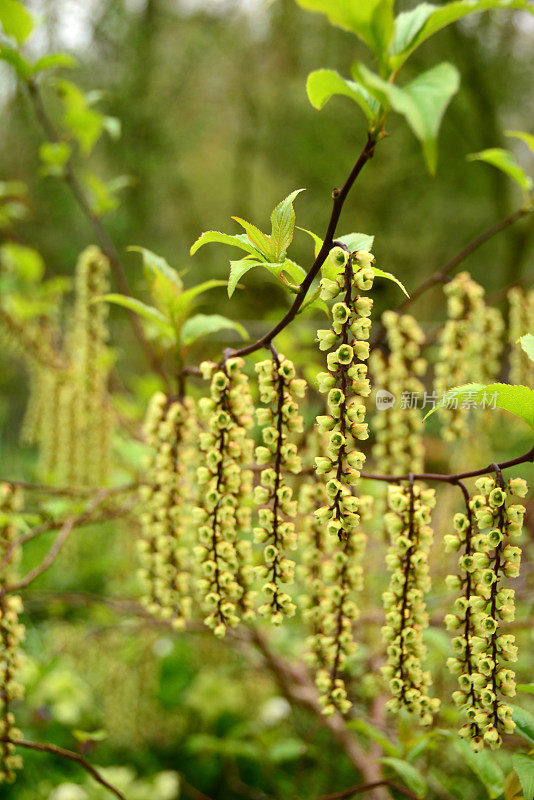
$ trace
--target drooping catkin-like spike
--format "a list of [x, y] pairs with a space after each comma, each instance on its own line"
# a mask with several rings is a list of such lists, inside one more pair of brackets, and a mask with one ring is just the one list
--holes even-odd
[[408, 487], [393, 485], [388, 487], [388, 503], [390, 510], [385, 516], [386, 526], [391, 538], [391, 547], [386, 558], [388, 569], [392, 572], [389, 587], [383, 595], [386, 623], [382, 630], [383, 638], [387, 645], [387, 664], [381, 669], [394, 696], [387, 704], [389, 710], [396, 712], [403, 708], [418, 718], [421, 725], [431, 724], [434, 712], [439, 708], [439, 700], [428, 695], [432, 680], [429, 672], [422, 669], [427, 650], [422, 639], [423, 631], [428, 625], [428, 616], [424, 597], [430, 588], [428, 553], [432, 541], [431, 510], [435, 504], [434, 490], [422, 488], [411, 482]]
[[348, 659], [354, 652], [353, 624], [359, 612], [354, 597], [362, 588], [362, 561], [366, 538], [359, 528], [359, 499], [353, 495], [353, 487], [358, 483], [365, 456], [357, 449], [356, 442], [369, 437], [362, 400], [370, 394], [366, 361], [369, 356], [369, 335], [372, 300], [358, 293], [372, 289], [374, 274], [369, 265], [375, 260], [370, 253], [360, 252], [352, 256], [337, 247], [341, 272], [337, 280], [321, 280], [321, 295], [324, 300], [335, 300], [332, 310], [332, 328], [318, 331], [319, 348], [330, 351], [327, 357], [328, 372], [320, 373], [317, 377], [320, 392], [327, 393], [327, 414], [317, 417], [318, 432], [330, 434], [326, 454], [316, 458], [316, 473], [324, 476], [327, 503], [316, 511], [316, 516], [330, 534], [339, 538], [339, 545], [328, 566], [328, 598], [322, 608], [324, 616], [320, 626], [324, 633], [325, 665], [317, 673], [316, 678], [324, 714], [333, 714], [337, 707], [343, 714], [351, 707], [342, 676]]
[[522, 348], [517, 344], [517, 340], [523, 335], [534, 331], [534, 290], [526, 292], [519, 288], [512, 288], [508, 293], [509, 312], [508, 323], [508, 340], [510, 344], [510, 370], [509, 375], [510, 383], [530, 386], [532, 379], [532, 362]]
[[200, 368], [205, 378], [211, 378], [210, 397], [201, 399], [199, 406], [207, 417], [208, 431], [200, 435], [200, 448], [204, 455], [203, 464], [197, 471], [201, 492], [198, 507], [193, 511], [195, 519], [199, 524], [198, 535], [199, 545], [194, 549], [199, 558], [203, 577], [197, 582], [206, 614], [204, 622], [219, 637], [224, 637], [227, 627], [234, 627], [239, 623], [239, 612], [248, 617], [251, 613], [252, 595], [250, 589], [252, 566], [245, 563], [250, 554], [247, 540], [237, 542], [238, 532], [247, 526], [250, 520], [249, 497], [252, 483], [252, 471], [246, 468], [252, 459], [253, 445], [246, 432], [253, 423], [253, 408], [247, 376], [243, 372], [243, 358], [226, 358], [222, 368], [210, 362], [204, 362]]
[[191, 568], [189, 555], [190, 545], [186, 540], [185, 521], [189, 512], [186, 503], [185, 490], [186, 454], [195, 425], [195, 409], [192, 399], [169, 398], [159, 391], [152, 398], [146, 415], [145, 432], [150, 451], [147, 462], [146, 479], [148, 485], [141, 487], [143, 536], [138, 542], [142, 567], [140, 573], [144, 591], [143, 602], [151, 613], [164, 619], [168, 619], [176, 629], [184, 629], [192, 605], [190, 581]]
[[302, 562], [299, 566], [299, 572], [305, 592], [301, 600], [303, 618], [308, 630], [306, 659], [310, 666], [316, 670], [325, 668], [327, 647], [323, 626], [328, 610], [325, 606], [328, 601], [326, 581], [326, 567], [332, 552], [332, 538], [327, 534], [324, 524], [315, 516], [315, 511], [326, 504], [327, 500], [326, 490], [323, 481], [319, 479], [302, 485], [299, 498], [299, 512], [302, 517], [300, 527], [299, 536], [302, 558]]
[[[22, 687], [17, 680], [17, 673], [20, 667], [20, 645], [24, 639], [24, 628], [19, 621], [19, 616], [22, 609], [22, 601], [18, 595], [8, 595], [5, 589], [14, 576], [14, 569], [18, 556], [18, 549], [0, 574], [0, 783], [13, 783], [16, 777], [16, 771], [22, 768], [22, 758], [15, 754], [15, 747], [10, 741], [22, 739], [22, 734], [15, 726], [15, 721], [12, 709], [12, 703], [23, 695]], [[22, 496], [21, 491], [4, 482], [0, 487], [0, 559], [4, 558], [17, 533], [17, 528], [11, 516], [19, 511], [22, 505]]]
[[112, 358], [107, 347], [108, 334], [107, 319], [109, 306], [105, 303], [94, 302], [97, 297], [105, 293], [109, 286], [109, 262], [98, 247], [90, 246], [83, 251], [77, 263], [75, 279], [75, 289], [76, 293], [72, 328], [67, 338], [67, 349], [73, 366], [76, 389], [74, 398], [77, 433], [76, 439], [77, 447], [72, 467], [74, 481], [83, 485], [101, 485], [106, 482], [109, 465], [109, 457], [111, 426], [111, 415], [107, 390], [107, 380]]
[[[450, 388], [472, 382], [485, 382], [488, 376], [484, 366], [486, 342], [484, 334], [488, 335], [487, 324], [488, 320], [487, 311], [483, 298], [484, 288], [474, 281], [467, 272], [461, 272], [443, 288], [447, 298], [448, 319], [443, 328], [440, 338], [440, 347], [438, 361], [436, 366], [434, 387], [438, 402]], [[451, 442], [461, 437], [467, 432], [467, 411], [456, 404], [440, 408], [438, 413], [444, 424], [443, 437]]]
[[427, 369], [426, 360], [421, 357], [421, 348], [425, 339], [423, 331], [411, 315], [399, 315], [392, 311], [386, 311], [381, 317], [387, 333], [388, 355], [376, 351], [371, 355], [370, 366], [376, 388], [390, 392], [394, 398], [394, 405], [377, 412], [373, 419], [376, 432], [376, 442], [373, 446], [372, 452], [382, 471], [394, 475], [409, 472], [423, 472], [424, 460], [422, 405], [424, 387], [420, 379]]
[[293, 497], [293, 489], [288, 485], [286, 473], [298, 474], [301, 470], [301, 462], [296, 445], [288, 440], [290, 434], [302, 431], [302, 418], [298, 412], [297, 399], [304, 396], [306, 385], [304, 380], [297, 379], [293, 363], [283, 355], [273, 352], [273, 358], [256, 364], [258, 376], [260, 400], [268, 406], [256, 410], [257, 420], [262, 429], [263, 444], [257, 447], [255, 452], [257, 463], [266, 467], [261, 471], [260, 485], [256, 486], [254, 493], [255, 502], [259, 505], [259, 524], [254, 530], [255, 542], [264, 545], [263, 564], [255, 568], [256, 574], [265, 582], [261, 590], [267, 599], [259, 608], [259, 614], [269, 616], [273, 624], [281, 624], [286, 616], [293, 616], [297, 609], [289, 594], [283, 590], [281, 584], [293, 584], [295, 563], [285, 555], [288, 550], [296, 550], [297, 540], [293, 519], [297, 512], [297, 504]]
[[[521, 536], [525, 507], [514, 502], [514, 497], [524, 497], [528, 490], [526, 482], [519, 478], [510, 479], [506, 484], [498, 472], [498, 486], [490, 476], [475, 481], [480, 494], [473, 496], [469, 503], [469, 514], [455, 516], [455, 533], [445, 537], [447, 549], [461, 552], [458, 562], [459, 573], [447, 577], [449, 587], [463, 590], [456, 602], [454, 612], [445, 617], [447, 629], [458, 632], [453, 641], [456, 656], [448, 661], [449, 669], [458, 676], [459, 689], [453, 694], [454, 703], [465, 711], [468, 723], [460, 729], [460, 735], [469, 740], [472, 748], [477, 751], [488, 745], [493, 749], [501, 746], [501, 733], [513, 733], [515, 726], [512, 716], [512, 708], [501, 701], [500, 696], [515, 696], [515, 673], [505, 665], [518, 659], [515, 636], [501, 632], [501, 623], [514, 621], [514, 590], [506, 587], [504, 579], [518, 577], [522, 551], [511, 543]], [[478, 534], [474, 530], [473, 518], [477, 520]]]

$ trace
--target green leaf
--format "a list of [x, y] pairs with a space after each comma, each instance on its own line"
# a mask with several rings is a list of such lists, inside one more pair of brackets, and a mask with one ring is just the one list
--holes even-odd
[[39, 154], [42, 161], [47, 167], [52, 169], [47, 169], [48, 174], [62, 174], [62, 169], [68, 161], [71, 155], [71, 147], [65, 142], [43, 142], [39, 148]]
[[402, 88], [382, 79], [360, 63], [353, 66], [355, 77], [363, 83], [384, 106], [388, 105], [397, 112], [403, 115], [415, 135], [421, 142], [425, 160], [430, 173], [435, 174], [437, 162], [437, 139], [442, 117], [449, 102], [459, 87], [459, 74], [457, 69], [449, 63], [442, 63], [418, 76]]
[[293, 207], [293, 202], [296, 196], [305, 189], [300, 189], [294, 191], [278, 204], [273, 211], [271, 215], [271, 219], [272, 229], [271, 238], [275, 245], [276, 259], [277, 261], [282, 254], [286, 252], [292, 241], [295, 224], [295, 213]]
[[25, 282], [31, 283], [35, 283], [41, 280], [44, 274], [45, 266], [43, 259], [39, 252], [32, 248], [15, 242], [7, 242], [0, 246], [0, 261], [5, 269], [15, 274]]
[[529, 192], [532, 187], [532, 180], [517, 162], [512, 154], [508, 151], [501, 148], [489, 148], [489, 149], [468, 155], [467, 157], [469, 161], [482, 161], [490, 164], [506, 174], [519, 185], [524, 192]]
[[227, 289], [228, 293], [228, 297], [232, 297], [233, 294], [241, 277], [254, 267], [260, 266], [265, 262], [260, 262], [256, 260], [244, 258], [246, 259], [230, 261], [230, 274], [228, 280], [228, 285]]
[[103, 126], [106, 131], [112, 140], [117, 141], [121, 138], [122, 130], [122, 126], [121, 121], [117, 117], [109, 116], [103, 116]]
[[405, 295], [409, 298], [409, 294], [404, 286], [401, 281], [392, 274], [384, 271], [371, 265], [371, 269], [377, 277], [381, 277], [389, 280], [397, 284], [401, 289]]
[[530, 694], [534, 694], [534, 683], [529, 683], [531, 684], [517, 684], [516, 687], [517, 691], [523, 693]]
[[528, 0], [457, 0], [440, 6], [424, 2], [409, 11], [399, 14], [395, 20], [395, 29], [390, 61], [392, 67], [397, 71], [413, 51], [423, 42], [435, 33], [452, 23], [472, 13], [480, 12], [493, 9], [518, 9], [533, 13], [533, 9]]
[[393, 10], [394, 0], [297, 0], [299, 5], [308, 10], [325, 14], [331, 23], [355, 34], [369, 46], [381, 62], [386, 51], [393, 34]]
[[116, 209], [119, 205], [119, 200], [115, 193], [110, 189], [109, 185], [95, 174], [88, 172], [84, 172], [84, 182], [89, 195], [89, 200], [91, 209], [96, 216], [101, 216]]
[[247, 237], [250, 241], [265, 257], [268, 261], [273, 262], [277, 261], [276, 250], [274, 243], [269, 235], [263, 233], [261, 230], [251, 223], [239, 217], [235, 216], [232, 218], [245, 229]]
[[78, 62], [74, 57], [69, 54], [60, 52], [48, 54], [38, 59], [33, 65], [33, 70], [34, 74], [49, 70], [56, 68], [60, 68], [71, 69], [76, 67]]
[[243, 325], [218, 314], [211, 315], [197, 314], [189, 319], [183, 324], [180, 334], [181, 341], [184, 346], [188, 346], [201, 337], [225, 329], [235, 329], [243, 339], [248, 339], [249, 335]]
[[505, 131], [505, 135], [509, 137], [519, 138], [521, 140], [526, 143], [530, 150], [534, 153], [534, 135], [530, 134], [520, 131]]
[[18, 75], [22, 78], [26, 80], [30, 78], [32, 74], [32, 66], [30, 62], [23, 58], [17, 50], [11, 46], [0, 43], [0, 59], [13, 66]]
[[492, 800], [499, 797], [504, 791], [505, 783], [505, 777], [500, 767], [493, 756], [486, 751], [475, 753], [471, 748], [468, 743], [463, 740], [458, 739], [454, 743], [456, 749], [463, 757], [466, 763], [485, 787], [489, 797]]
[[360, 250], [371, 252], [372, 251], [374, 240], [374, 236], [361, 233], [350, 233], [336, 238], [335, 241], [343, 243], [352, 252]]
[[173, 339], [175, 338], [174, 330], [168, 319], [159, 311], [155, 308], [144, 303], [134, 298], [119, 294], [111, 293], [96, 297], [92, 302], [107, 302], [121, 306], [141, 316], [152, 323], [163, 333]]
[[15, 39], [20, 46], [32, 32], [34, 25], [34, 20], [32, 14], [26, 9], [22, 3], [15, 0], [0, 0], [0, 23], [6, 35]]
[[380, 108], [380, 104], [367, 90], [362, 84], [343, 78], [336, 70], [320, 69], [309, 74], [307, 79], [306, 88], [310, 102], [316, 109], [320, 110], [333, 95], [346, 95], [360, 106], [369, 122], [373, 121]]
[[513, 719], [516, 724], [516, 728], [515, 733], [523, 737], [529, 744], [534, 745], [534, 716], [527, 711], [517, 706], [513, 706]]
[[399, 747], [392, 743], [382, 731], [371, 724], [367, 720], [360, 718], [347, 721], [347, 728], [363, 734], [367, 738], [378, 743], [382, 748], [382, 750], [394, 758], [400, 755]]
[[494, 405], [515, 415], [534, 428], [534, 390], [525, 386], [496, 383], [487, 385], [472, 383], [449, 389], [437, 406], [426, 413], [425, 420], [438, 409], [456, 400], [460, 403], [464, 401], [475, 404], [482, 403], [486, 407]]
[[208, 231], [201, 234], [190, 248], [190, 255], [192, 256], [197, 252], [199, 248], [208, 243], [221, 243], [235, 246], [253, 255], [260, 256], [259, 252], [250, 241], [247, 236], [243, 234], [235, 235], [231, 235], [216, 231]]
[[102, 133], [104, 122], [103, 115], [91, 108], [88, 99], [78, 86], [70, 81], [62, 80], [55, 83], [64, 108], [63, 121], [66, 128], [78, 142], [83, 155], [88, 156]]
[[400, 777], [403, 782], [417, 797], [424, 798], [427, 792], [427, 785], [423, 776], [419, 770], [411, 764], [401, 759], [392, 757], [384, 757], [379, 760], [384, 764], [388, 766]]
[[314, 254], [316, 258], [321, 248], [324, 240], [313, 232], [304, 228], [297, 226], [297, 228], [307, 234], [313, 239], [314, 243]]
[[529, 358], [534, 362], [534, 334], [528, 333], [520, 337], [518, 340], [522, 348]]
[[512, 764], [521, 784], [523, 790], [524, 800], [533, 800], [534, 796], [534, 757], [524, 754], [514, 754], [512, 757]]
[[143, 266], [147, 272], [155, 277], [159, 275], [167, 281], [172, 284], [181, 292], [183, 288], [183, 283], [177, 271], [169, 265], [165, 258], [156, 254], [149, 249], [134, 245], [128, 247], [127, 251], [140, 253], [142, 257]]
[[209, 279], [177, 295], [172, 304], [172, 315], [175, 320], [180, 318], [189, 308], [199, 295], [214, 288], [222, 287], [226, 285], [226, 281], [218, 279]]

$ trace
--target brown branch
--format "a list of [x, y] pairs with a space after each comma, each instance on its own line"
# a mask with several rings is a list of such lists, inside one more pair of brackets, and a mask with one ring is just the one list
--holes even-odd
[[360, 477], [384, 482], [395, 483], [409, 480], [411, 474], [415, 480], [423, 480], [444, 482], [456, 485], [462, 480], [469, 478], [476, 477], [491, 473], [524, 463], [530, 462], [534, 462], [534, 446], [525, 454], [497, 465], [493, 463], [483, 468], [467, 472], [454, 474], [422, 473], [413, 473], [402, 475], [382, 475], [371, 473], [362, 472]]
[[77, 763], [91, 775], [97, 782], [116, 796], [120, 800], [126, 800], [126, 796], [111, 784], [84, 758], [79, 754], [49, 743], [34, 742], [25, 740], [16, 740], [4, 739], [5, 742], [10, 743], [16, 746], [30, 749], [42, 752], [47, 752], [57, 756], [71, 760]]
[[[534, 210], [527, 207], [522, 207], [494, 224], [479, 234], [446, 263], [445, 265], [423, 281], [400, 306], [396, 308], [397, 313], [401, 314], [429, 289], [438, 284], [447, 282], [448, 276], [457, 269], [464, 260], [486, 242], [500, 232]], [[385, 327], [380, 325], [371, 345], [376, 346], [383, 341], [385, 334]]]
[[292, 703], [296, 703], [306, 708], [314, 714], [322, 725], [328, 729], [353, 766], [370, 782], [379, 782], [375, 786], [380, 786], [381, 772], [379, 763], [371, 761], [368, 754], [361, 747], [347, 727], [344, 718], [337, 712], [331, 716], [325, 716], [322, 711], [317, 692], [303, 664], [292, 664], [273, 652], [266, 637], [255, 628], [250, 628], [248, 639], [255, 645], [262, 655], [267, 666], [274, 675], [285, 697]]
[[[95, 523], [123, 516], [130, 511], [130, 507], [120, 507], [94, 517], [92, 516], [97, 507], [112, 495], [118, 494], [138, 489], [138, 483], [106, 489], [100, 489], [95, 495], [91, 504], [86, 510], [74, 518], [74, 527]], [[0, 561], [0, 572], [9, 562], [14, 551], [33, 539], [45, 533], [63, 528], [72, 517], [60, 520], [52, 520], [37, 526], [10, 543]], [[12, 485], [17, 486], [25, 485], [21, 482], [6, 481]]]
[[[107, 230], [99, 216], [95, 214], [72, 165], [72, 159], [68, 159], [64, 169], [63, 177], [83, 213], [91, 225], [97, 237], [103, 252], [108, 258], [115, 281], [121, 293], [127, 296], [131, 296], [129, 285], [116, 248]], [[37, 82], [33, 79], [28, 79], [26, 84], [37, 117], [48, 140], [54, 144], [61, 140], [45, 108]], [[134, 334], [141, 345], [150, 366], [162, 379], [167, 390], [170, 391], [170, 384], [161, 364], [145, 334], [141, 323], [137, 315], [133, 311], [128, 310]]]
[[314, 800], [346, 800], [357, 794], [360, 794], [382, 786], [393, 789], [403, 795], [413, 800], [417, 800], [417, 796], [405, 787], [389, 780], [385, 779], [350, 787], [347, 789], [321, 796]]

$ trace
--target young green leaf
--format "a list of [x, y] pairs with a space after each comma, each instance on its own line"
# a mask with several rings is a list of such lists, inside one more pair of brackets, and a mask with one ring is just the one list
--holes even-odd
[[231, 235], [216, 231], [208, 231], [201, 234], [193, 244], [190, 249], [190, 255], [192, 256], [197, 252], [199, 248], [208, 243], [221, 243], [235, 246], [257, 257], [260, 256], [260, 252], [251, 242], [245, 234]]
[[368, 252], [372, 251], [374, 240], [374, 236], [361, 233], [352, 233], [336, 237], [335, 241], [343, 243], [348, 248], [351, 253], [359, 250], [368, 251]]
[[527, 711], [517, 706], [513, 706], [513, 719], [516, 724], [516, 728], [515, 732], [527, 741], [530, 745], [534, 746], [534, 716]]
[[519, 185], [522, 190], [527, 194], [532, 188], [532, 180], [517, 162], [512, 154], [508, 151], [501, 148], [489, 148], [489, 149], [468, 155], [467, 158], [470, 161], [482, 161], [490, 164], [506, 174]]
[[534, 694], [534, 683], [531, 683], [527, 684], [517, 684], [516, 687], [517, 691], [521, 693], [530, 694]]
[[435, 33], [452, 23], [470, 14], [495, 9], [519, 9], [533, 14], [534, 10], [528, 0], [456, 0], [440, 6], [425, 2], [421, 3], [413, 9], [399, 14], [395, 20], [395, 29], [393, 42], [390, 52], [390, 64], [397, 72], [411, 53], [423, 42]]
[[268, 261], [272, 262], [277, 260], [276, 252], [276, 248], [274, 243], [269, 235], [265, 234], [256, 226], [240, 217], [234, 216], [233, 219], [244, 228], [248, 238], [252, 243]]
[[199, 295], [214, 288], [222, 287], [226, 285], [226, 281], [218, 279], [210, 279], [179, 293], [173, 300], [171, 308], [171, 313], [174, 320], [179, 320], [188, 310]]
[[173, 327], [169, 321], [162, 313], [155, 308], [144, 303], [134, 298], [120, 294], [110, 293], [95, 298], [92, 302], [107, 302], [121, 306], [141, 316], [155, 325], [161, 333], [163, 333], [173, 339], [175, 336]]
[[265, 263], [252, 259], [245, 258], [245, 259], [230, 261], [230, 272], [227, 289], [228, 293], [228, 297], [232, 297], [233, 294], [241, 277], [251, 269], [258, 266], [261, 266]]
[[392, 274], [384, 271], [371, 265], [371, 269], [377, 277], [381, 277], [389, 280], [397, 284], [406, 296], [409, 298], [409, 294], [404, 286], [401, 281]]
[[519, 779], [523, 792], [524, 800], [533, 800], [534, 796], [534, 759], [531, 755], [521, 754], [512, 754], [512, 765]]
[[519, 138], [521, 140], [526, 144], [533, 153], [534, 151], [534, 135], [525, 132], [519, 131], [505, 131], [505, 135], [509, 137]]
[[5, 44], [0, 44], [0, 61], [4, 61], [14, 67], [17, 74], [22, 78], [26, 80], [32, 76], [33, 69], [31, 63], [22, 57], [18, 51], [15, 48]]
[[403, 782], [417, 797], [424, 798], [428, 790], [427, 784], [423, 776], [419, 770], [411, 764], [399, 758], [391, 757], [382, 757], [380, 761], [391, 768], [399, 777]]
[[380, 108], [380, 104], [367, 90], [362, 84], [344, 78], [336, 71], [329, 69], [319, 69], [309, 74], [307, 79], [306, 88], [310, 102], [316, 109], [320, 110], [333, 95], [343, 95], [348, 97], [358, 104], [364, 113], [369, 123], [373, 121]]
[[466, 741], [458, 739], [454, 743], [455, 748], [463, 757], [466, 763], [485, 787], [490, 799], [494, 800], [502, 795], [505, 785], [505, 777], [502, 770], [493, 756], [486, 751], [475, 753]]
[[90, 107], [88, 99], [78, 86], [70, 81], [62, 80], [55, 83], [64, 108], [63, 121], [66, 128], [78, 142], [83, 155], [88, 156], [101, 135], [103, 128], [103, 115]]
[[140, 253], [142, 257], [143, 266], [147, 274], [152, 274], [155, 278], [158, 274], [167, 281], [172, 284], [181, 292], [183, 288], [183, 283], [177, 271], [169, 265], [165, 258], [154, 253], [148, 249], [138, 246], [128, 246], [127, 251]]
[[321, 248], [323, 243], [323, 239], [310, 230], [297, 226], [297, 228], [307, 234], [313, 239], [314, 243], [314, 254], [316, 258]]
[[22, 3], [17, 0], [1, 0], [0, 5], [0, 23], [6, 36], [14, 38], [18, 45], [22, 45], [32, 32], [34, 25], [34, 20], [32, 15], [25, 7]]
[[396, 745], [385, 735], [383, 731], [373, 725], [363, 718], [357, 718], [347, 722], [347, 728], [348, 728], [364, 735], [364, 737], [376, 742], [381, 746], [383, 751], [395, 758], [401, 755], [401, 749]]
[[271, 215], [271, 220], [272, 228], [271, 239], [275, 246], [276, 261], [278, 261], [283, 253], [285, 253], [292, 242], [295, 224], [295, 213], [293, 207], [293, 202], [297, 195], [305, 189], [300, 189], [294, 191], [278, 204], [273, 211]]
[[424, 419], [426, 419], [439, 408], [456, 403], [481, 404], [486, 407], [497, 407], [507, 411], [518, 417], [534, 428], [534, 390], [525, 386], [496, 383], [487, 385], [472, 383], [450, 389], [436, 406], [427, 413]]
[[421, 142], [425, 160], [430, 173], [435, 174], [437, 162], [437, 139], [442, 117], [449, 102], [459, 87], [459, 74], [457, 69], [449, 63], [442, 63], [417, 76], [413, 81], [401, 88], [392, 83], [384, 80], [361, 64], [354, 64], [353, 69], [355, 78], [363, 83], [384, 106], [390, 106], [394, 110], [403, 115], [415, 135]]
[[383, 60], [393, 34], [393, 27], [394, 23], [393, 10], [394, 0], [297, 0], [299, 5], [308, 10], [325, 14], [331, 23], [355, 34], [370, 47], [377, 56], [379, 61]]
[[245, 340], [249, 338], [248, 333], [243, 325], [218, 314], [209, 315], [201, 314], [197, 314], [186, 321], [181, 328], [180, 333], [180, 337], [181, 343], [185, 346], [189, 346], [199, 338], [224, 329], [233, 329]]
[[522, 348], [529, 358], [534, 362], [534, 335], [530, 333], [527, 333], [518, 340]]
[[33, 65], [33, 72], [36, 74], [56, 68], [60, 68], [71, 69], [76, 67], [78, 62], [74, 57], [66, 53], [58, 52], [60, 53], [51, 53], [41, 57]]

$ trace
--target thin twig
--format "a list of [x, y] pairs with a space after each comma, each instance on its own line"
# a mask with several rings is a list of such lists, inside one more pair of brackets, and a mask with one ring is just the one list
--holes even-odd
[[[534, 210], [528, 207], [522, 207], [483, 231], [474, 238], [442, 267], [426, 279], [411, 292], [410, 296], [396, 309], [397, 313], [401, 314], [429, 289], [438, 284], [447, 282], [448, 276], [458, 268], [465, 259], [491, 238]], [[381, 324], [372, 342], [372, 346], [376, 346], [383, 341], [385, 334], [385, 327]]]
[[[464, 479], [481, 476], [486, 474], [491, 473], [524, 463], [534, 461], [534, 446], [525, 454], [497, 465], [493, 463], [483, 468], [467, 472], [454, 474], [422, 473], [413, 473], [413, 478], [417, 480], [437, 481], [446, 483], [455, 484]], [[361, 477], [372, 480], [393, 483], [410, 480], [410, 474], [400, 475], [383, 475], [372, 473], [361, 472]]]
[[[129, 506], [113, 509], [106, 513], [93, 517], [93, 513], [100, 504], [114, 494], [126, 493], [137, 489], [139, 484], [135, 483], [130, 485], [98, 490], [92, 502], [87, 509], [74, 518], [74, 527], [90, 524], [120, 517], [125, 515], [131, 510]], [[0, 572], [10, 562], [13, 551], [41, 535], [51, 531], [61, 529], [73, 516], [60, 520], [50, 520], [35, 527], [12, 542], [6, 549], [0, 562]], [[8, 482], [20, 486], [19, 482]]]
[[313, 800], [347, 800], [355, 795], [363, 793], [382, 786], [392, 789], [413, 800], [417, 800], [417, 796], [405, 787], [387, 779], [376, 781], [370, 783], [360, 784], [347, 789], [321, 796]]
[[68, 750], [50, 743], [33, 742], [26, 740], [16, 740], [4, 739], [3, 741], [13, 744], [18, 747], [26, 748], [42, 752], [47, 752], [76, 762], [84, 769], [100, 784], [111, 792], [120, 800], [126, 800], [125, 795], [119, 790], [111, 784], [84, 758], [79, 754]]

